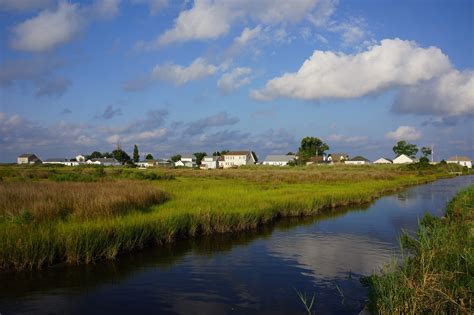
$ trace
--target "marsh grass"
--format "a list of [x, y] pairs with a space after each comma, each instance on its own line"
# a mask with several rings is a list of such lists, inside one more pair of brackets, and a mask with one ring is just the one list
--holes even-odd
[[467, 190], [462, 192], [448, 205], [445, 218], [426, 216], [421, 222], [415, 238], [403, 234], [401, 241], [406, 258], [399, 264], [393, 264], [384, 268], [380, 275], [373, 275], [367, 280], [370, 286], [369, 305], [373, 314], [473, 314], [474, 267], [474, 185]]
[[[129, 251], [155, 244], [167, 243], [182, 238], [254, 229], [283, 217], [294, 217], [327, 213], [339, 207], [367, 203], [382, 195], [409, 185], [426, 183], [446, 174], [415, 174], [394, 168], [326, 168], [315, 167], [296, 169], [269, 169], [265, 168], [209, 171], [191, 170], [144, 170], [147, 172], [161, 174], [164, 180], [150, 181], [131, 180], [119, 190], [98, 195], [114, 200], [115, 195], [127, 195], [126, 190], [136, 191], [128, 196], [141, 193], [140, 183], [154, 185], [169, 197], [166, 202], [152, 206], [146, 211], [134, 211], [133, 206], [124, 210], [120, 207], [109, 211], [98, 211], [91, 201], [84, 203], [66, 216], [67, 220], [46, 220], [25, 218], [21, 220], [0, 222], [0, 269], [35, 269], [61, 262], [73, 264], [87, 263], [100, 259], [113, 259], [121, 252]], [[130, 170], [118, 168], [106, 168], [101, 180], [95, 183], [53, 182], [49, 180], [18, 179], [9, 175], [0, 185], [7, 184], [29, 187], [30, 184], [52, 184], [65, 187], [70, 184], [93, 185], [116, 184], [117, 179]], [[53, 201], [40, 212], [51, 213], [43, 217], [61, 217], [62, 206], [56, 206]], [[10, 213], [21, 218], [23, 205], [13, 207], [6, 205], [2, 213]], [[53, 168], [48, 170], [61, 174], [72, 170]], [[49, 192], [45, 191], [37, 195], [38, 200], [45, 199]], [[38, 211], [28, 210], [29, 215], [34, 216]], [[85, 173], [97, 171], [81, 170]], [[69, 194], [64, 187], [64, 193]]]
[[153, 205], [163, 203], [167, 198], [167, 194], [146, 182], [128, 181], [121, 181], [94, 183], [88, 183], [68, 182], [60, 183], [48, 181], [36, 182], [0, 182], [0, 218], [6, 220], [27, 222], [32, 221], [51, 221], [70, 218], [82, 220], [123, 215], [132, 210], [147, 208]]

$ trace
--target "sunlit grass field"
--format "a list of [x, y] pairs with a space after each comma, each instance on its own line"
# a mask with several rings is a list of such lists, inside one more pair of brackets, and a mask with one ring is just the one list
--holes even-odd
[[[254, 228], [282, 217], [292, 216], [315, 215], [322, 212], [337, 211], [336, 207], [354, 204], [367, 203], [383, 194], [408, 186], [431, 181], [448, 174], [445, 168], [433, 168], [414, 170], [392, 166], [370, 167], [324, 166], [283, 168], [252, 167], [243, 169], [221, 170], [156, 169], [144, 170], [120, 168], [86, 168], [1, 166], [0, 171], [0, 198], [5, 198], [5, 192], [18, 184], [17, 203], [9, 203], [9, 208], [0, 209], [0, 269], [34, 269], [62, 262], [74, 264], [91, 262], [100, 259], [113, 259], [121, 252], [172, 241], [177, 238], [216, 233], [232, 232]], [[78, 198], [82, 201], [72, 210], [66, 211], [34, 208], [46, 196], [40, 191], [49, 185], [51, 190], [72, 190], [69, 194], [49, 194], [49, 202], [54, 209], [55, 201], [72, 204], [71, 198]], [[94, 206], [94, 200], [99, 195], [105, 196], [101, 200], [113, 200], [124, 198], [136, 199], [137, 203], [122, 210], [123, 203], [116, 209], [105, 206], [101, 207]], [[90, 203], [84, 202], [90, 190]], [[149, 198], [157, 198], [150, 207]], [[20, 197], [23, 191], [25, 201]]]

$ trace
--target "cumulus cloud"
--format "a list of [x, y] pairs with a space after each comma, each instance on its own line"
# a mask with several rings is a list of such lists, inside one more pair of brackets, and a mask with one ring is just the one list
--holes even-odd
[[117, 15], [119, 11], [119, 0], [96, 0], [92, 5], [82, 7], [76, 3], [70, 3], [66, 1], [60, 1], [57, 6], [53, 9], [48, 8], [42, 11], [37, 15], [15, 26], [12, 30], [12, 37], [10, 41], [10, 46], [14, 49], [27, 52], [38, 53], [46, 52], [54, 49], [74, 39], [91, 20], [96, 19], [111, 18]]
[[[150, 43], [141, 43], [138, 48], [155, 48], [160, 46], [178, 42], [184, 42], [192, 40], [206, 40], [219, 38], [229, 32], [233, 24], [246, 20], [250, 20], [258, 24], [273, 25], [297, 22], [310, 17], [315, 21], [324, 20], [324, 16], [328, 16], [328, 6], [318, 6], [319, 0], [301, 0], [297, 1], [277, 0], [262, 0], [258, 1], [248, 0], [234, 0], [224, 1], [202, 0], [195, 0], [192, 7], [181, 12], [174, 22], [173, 27], [166, 31], [154, 41]], [[318, 13], [319, 9], [325, 13]], [[335, 1], [322, 1], [329, 3]]]
[[40, 9], [50, 6], [53, 2], [55, 0], [0, 0], [0, 10], [4, 10], [6, 11], [10, 10], [15, 11], [27, 11], [31, 10]]
[[121, 108], [115, 108], [111, 105], [108, 105], [104, 110], [102, 113], [96, 115], [95, 118], [103, 119], [108, 120], [113, 118], [117, 116], [121, 116], [122, 115], [122, 111]]
[[421, 136], [421, 132], [414, 127], [412, 126], [399, 126], [395, 131], [389, 132], [385, 135], [387, 139], [399, 141], [400, 140], [413, 141], [418, 140]]
[[72, 83], [70, 80], [54, 73], [62, 66], [63, 66], [64, 62], [53, 58], [33, 58], [31, 59], [26, 59], [8, 60], [0, 65], [0, 87], [5, 88], [15, 83], [22, 83], [27, 82], [33, 84], [36, 90], [35, 93], [38, 96], [42, 96], [63, 95]]
[[429, 114], [446, 117], [469, 115], [474, 115], [474, 71], [466, 70], [461, 72], [453, 69], [437, 78], [418, 85], [405, 88], [400, 91], [393, 105], [393, 111], [400, 113], [406, 113], [426, 115]]
[[437, 47], [421, 48], [415, 42], [396, 39], [385, 39], [378, 45], [373, 46], [361, 53], [350, 55], [328, 51], [315, 51], [311, 57], [305, 61], [298, 71], [293, 73], [287, 73], [282, 76], [271, 79], [262, 90], [252, 91], [251, 97], [257, 100], [269, 100], [280, 97], [294, 98], [308, 100], [317, 100], [325, 98], [354, 98], [382, 91], [392, 87], [413, 85], [425, 80], [431, 79], [452, 68], [448, 58]]
[[198, 120], [193, 122], [189, 123], [187, 128], [185, 129], [184, 133], [190, 135], [203, 133], [207, 129], [213, 127], [233, 125], [237, 124], [240, 121], [238, 117], [234, 117], [225, 112], [220, 112], [218, 113]]
[[154, 68], [152, 72], [152, 79], [170, 81], [177, 85], [181, 85], [191, 81], [197, 80], [207, 76], [213, 75], [219, 69], [216, 66], [209, 64], [202, 58], [196, 58], [190, 65], [186, 67], [174, 64], [159, 65]]
[[42, 52], [50, 50], [69, 41], [79, 33], [83, 24], [83, 21], [79, 11], [79, 5], [66, 2], [60, 2], [55, 10], [47, 9], [41, 12], [36, 16], [21, 23], [13, 28], [13, 38], [10, 44], [14, 49], [32, 52]]
[[236, 67], [231, 71], [224, 74], [222, 76], [217, 83], [218, 88], [224, 93], [229, 93], [235, 91], [242, 86], [250, 83], [251, 79], [249, 75], [253, 72], [249, 67]]
[[166, 81], [173, 83], [177, 86], [179, 86], [189, 82], [201, 79], [208, 76], [214, 75], [220, 67], [208, 63], [202, 58], [197, 58], [188, 66], [183, 66], [171, 63], [155, 66], [149, 75], [143, 76], [137, 79], [127, 81], [123, 83], [123, 89], [127, 91], [138, 91], [145, 88], [157, 80]]
[[169, 1], [167, 0], [133, 0], [133, 3], [138, 4], [147, 4], [149, 7], [151, 16], [156, 14], [164, 8], [168, 6], [169, 5]]

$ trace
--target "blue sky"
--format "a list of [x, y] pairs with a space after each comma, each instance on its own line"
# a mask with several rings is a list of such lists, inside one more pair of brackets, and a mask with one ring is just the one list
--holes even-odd
[[332, 152], [348, 152], [351, 156], [363, 155], [371, 159], [393, 155], [391, 148], [397, 140], [407, 140], [420, 146], [434, 145], [436, 160], [457, 154], [474, 157], [473, 125], [474, 107], [474, 7], [473, 1], [432, 1], [232, 0], [213, 1], [129, 0], [60, 1], [52, 0], [0, 0], [0, 161], [7, 163], [23, 152], [33, 152], [43, 157], [70, 157], [95, 151], [112, 151], [119, 142], [130, 153], [135, 143], [142, 152], [165, 158], [173, 154], [230, 149], [252, 149], [260, 156], [296, 151], [303, 136], [318, 136], [328, 143]]

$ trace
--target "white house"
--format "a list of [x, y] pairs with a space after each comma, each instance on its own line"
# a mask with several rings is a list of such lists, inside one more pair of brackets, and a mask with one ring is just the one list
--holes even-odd
[[[181, 166], [193, 168], [196, 167], [196, 157], [193, 155], [183, 155], [180, 160], [183, 165], [178, 165]], [[175, 164], [175, 166], [179, 166], [177, 165]]]
[[42, 163], [42, 161], [34, 154], [26, 153], [17, 157], [17, 164], [33, 164]]
[[206, 156], [202, 159], [201, 164], [201, 168], [204, 169], [214, 169], [218, 168], [218, 166], [219, 156]]
[[348, 165], [365, 165], [370, 164], [370, 161], [367, 159], [361, 156], [357, 156], [348, 160], [345, 160], [344, 163]]
[[462, 166], [465, 166], [469, 168], [472, 168], [472, 160], [469, 158], [465, 156], [453, 156], [449, 158], [448, 158], [446, 162], [450, 164], [458, 164]]
[[93, 158], [95, 159], [90, 159], [85, 163], [88, 164], [98, 165], [107, 166], [118, 166], [122, 164], [114, 158]]
[[332, 163], [343, 163], [347, 160], [349, 160], [349, 155], [346, 153], [330, 153], [326, 159], [327, 162]]
[[295, 160], [296, 156], [294, 155], [268, 155], [263, 162], [263, 165], [281, 166], [285, 166], [289, 164], [290, 162]]
[[229, 168], [241, 166], [246, 165], [252, 165], [256, 162], [254, 157], [251, 151], [232, 151], [225, 153], [223, 156], [223, 162], [219, 164], [224, 168]]
[[382, 157], [378, 159], [373, 162], [373, 164], [392, 164], [393, 162], [392, 160], [387, 158]]
[[415, 163], [416, 161], [416, 159], [408, 157], [407, 155], [403, 154], [402, 154], [398, 156], [393, 160], [393, 164], [406, 164]]

